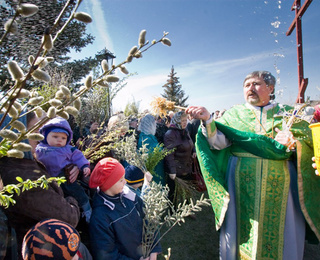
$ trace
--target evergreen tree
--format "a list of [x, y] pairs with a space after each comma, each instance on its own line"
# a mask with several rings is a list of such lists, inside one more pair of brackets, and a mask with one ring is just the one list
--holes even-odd
[[131, 116], [136, 116], [140, 113], [139, 112], [140, 101], [135, 101], [134, 97], [133, 100], [134, 101], [127, 103], [124, 111], [124, 115], [128, 117]]
[[[28, 59], [29, 55], [36, 55], [42, 37], [46, 29], [52, 26], [57, 16], [60, 12], [65, 4], [65, 0], [44, 1], [42, 0], [34, 0], [31, 2], [39, 7], [39, 11], [34, 15], [30, 17], [17, 17], [18, 30], [16, 34], [10, 34], [4, 41], [0, 49], [0, 80], [3, 84], [6, 78], [10, 78], [7, 71], [6, 67], [7, 61], [13, 58], [17, 61], [23, 69], [29, 67]], [[61, 70], [62, 65], [66, 64], [65, 70], [72, 70], [74, 80], [78, 82], [80, 75], [74, 75], [78, 72], [84, 73], [78, 70], [79, 66], [89, 68], [93, 62], [91, 58], [72, 62], [69, 63], [70, 57], [67, 56], [73, 48], [78, 53], [84, 47], [93, 42], [94, 37], [86, 32], [86, 25], [80, 21], [73, 20], [65, 29], [55, 43], [54, 48], [50, 51], [48, 56], [54, 56], [55, 64], [51, 63], [49, 66], [56, 66]], [[12, 18], [14, 11], [17, 7], [19, 1], [5, 0], [0, 5], [0, 23], [3, 24], [10, 18]], [[67, 11], [63, 16], [61, 20], [61, 26], [68, 18], [70, 13], [75, 5], [74, 1], [70, 1]], [[4, 28], [0, 27], [0, 35], [4, 35]], [[59, 28], [57, 28], [52, 33], [54, 36]], [[81, 77], [86, 76], [83, 73]]]
[[174, 66], [172, 66], [170, 74], [168, 75], [169, 79], [168, 79], [166, 84], [162, 86], [164, 89], [164, 94], [160, 94], [169, 101], [170, 101], [174, 102], [176, 106], [188, 107], [187, 106], [189, 105], [185, 103], [189, 97], [190, 96], [185, 96], [185, 91], [183, 90], [181, 85], [179, 81], [179, 77], [176, 77], [176, 73], [177, 74], [174, 70]]

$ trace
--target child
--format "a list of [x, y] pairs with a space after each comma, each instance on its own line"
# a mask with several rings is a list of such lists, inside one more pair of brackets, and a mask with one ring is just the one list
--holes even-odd
[[92, 260], [92, 257], [89, 252], [85, 245], [80, 242], [80, 238], [79, 234], [75, 228], [68, 224], [59, 220], [55, 219], [46, 219], [38, 223], [27, 232], [24, 238], [23, 242], [22, 251], [22, 255], [24, 260], [32, 260], [50, 259], [69, 260], [74, 259]]
[[[128, 165], [125, 169], [125, 179], [127, 183], [126, 185], [128, 186], [131, 191], [135, 192], [138, 196], [142, 198], [153, 177], [150, 173], [150, 172], [143, 173], [143, 171], [139, 168], [133, 165]], [[141, 189], [140, 191], [140, 187], [142, 187]]]
[[84, 156], [80, 150], [70, 145], [73, 133], [67, 120], [58, 117], [51, 120], [40, 129], [40, 133], [44, 136], [44, 140], [39, 143], [36, 148], [36, 156], [39, 161], [44, 164], [49, 174], [54, 177], [61, 176], [66, 176], [67, 182], [62, 184], [61, 186], [66, 195], [73, 196], [78, 201], [79, 205], [83, 210], [83, 214], [86, 218], [86, 222], [89, 223], [92, 211], [88, 196], [80, 185], [76, 182], [71, 182], [65, 171], [70, 165], [76, 165], [79, 169], [83, 171], [84, 177], [88, 177], [90, 174], [89, 161]]
[[[128, 259], [143, 260], [141, 247], [142, 241], [143, 218], [144, 216], [142, 199], [129, 189], [126, 185], [125, 174], [125, 170], [121, 164], [113, 158], [108, 157], [99, 161], [95, 167], [90, 177], [89, 186], [92, 188], [98, 188], [93, 200], [93, 211], [89, 227], [91, 247], [94, 259], [98, 260], [107, 259]], [[145, 259], [157, 259], [157, 255], [161, 250], [159, 243], [154, 249], [150, 256]]]

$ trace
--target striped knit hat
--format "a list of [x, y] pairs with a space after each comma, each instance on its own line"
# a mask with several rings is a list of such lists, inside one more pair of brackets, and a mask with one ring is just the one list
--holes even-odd
[[22, 255], [24, 260], [32, 260], [30, 259], [39, 260], [53, 259], [66, 260], [71, 260], [77, 252], [80, 244], [80, 237], [76, 229], [70, 225], [66, 223], [56, 219], [46, 219], [38, 223], [27, 232], [24, 238], [22, 248]]
[[128, 184], [131, 185], [140, 183], [144, 181], [144, 174], [141, 170], [141, 169], [135, 166], [131, 165], [130, 165], [125, 168], [125, 178]]

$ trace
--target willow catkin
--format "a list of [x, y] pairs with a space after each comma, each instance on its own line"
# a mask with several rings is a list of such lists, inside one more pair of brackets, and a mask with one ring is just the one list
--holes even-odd
[[126, 60], [126, 62], [130, 63], [133, 59], [133, 56], [128, 56]]
[[44, 71], [40, 70], [41, 69], [37, 69], [33, 71], [32, 74], [31, 74], [34, 79], [40, 81], [46, 82], [46, 83], [50, 81], [51, 79], [50, 75]]
[[17, 22], [15, 21], [12, 20], [14, 19], [9, 19], [4, 25], [4, 27], [5, 31], [9, 31], [7, 32], [14, 34], [16, 33], [18, 29]]
[[0, 135], [1, 137], [11, 141], [14, 141], [18, 139], [18, 135], [14, 132], [11, 130], [7, 129], [3, 129], [0, 131]]
[[49, 34], [45, 33], [42, 38], [43, 48], [44, 49], [48, 51], [50, 51], [53, 47], [53, 40], [51, 34]]
[[44, 97], [40, 96], [38, 97], [30, 98], [28, 102], [28, 104], [33, 105], [31, 106], [35, 106], [41, 103], [44, 99]]
[[13, 107], [12, 105], [8, 111], [8, 115], [12, 118], [18, 118], [19, 114], [17, 110], [14, 106]]
[[26, 152], [31, 151], [32, 148], [31, 145], [30, 145], [26, 143], [16, 143], [18, 144], [14, 144], [13, 147], [15, 149], [19, 150], [23, 152]]
[[37, 5], [27, 3], [23, 3], [18, 6], [17, 11], [21, 16], [25, 17], [29, 17], [33, 15], [38, 12], [39, 9]]
[[44, 136], [39, 133], [29, 133], [27, 136], [28, 139], [36, 141], [42, 141], [44, 138]]
[[35, 65], [38, 65], [39, 68], [44, 68], [48, 63], [47, 59], [42, 57], [38, 57], [36, 60]]
[[74, 107], [72, 106], [69, 106], [65, 107], [65, 112], [68, 112], [66, 113], [73, 115], [71, 116], [77, 117], [79, 115], [79, 111]]
[[35, 109], [35, 111], [34, 111], [37, 117], [38, 118], [42, 118], [43, 114], [44, 114], [44, 110], [39, 106], [38, 105]]
[[84, 12], [77, 12], [74, 14], [74, 18], [79, 21], [86, 23], [91, 23], [92, 21], [92, 19], [90, 15]]
[[120, 67], [120, 71], [125, 74], [129, 74], [129, 72], [124, 65], [121, 65]]
[[9, 61], [8, 64], [8, 70], [13, 80], [17, 80], [21, 79], [24, 75], [23, 71], [22, 70], [16, 61]]
[[117, 76], [109, 75], [105, 77], [105, 79], [106, 81], [111, 83], [112, 82], [118, 82], [119, 80], [119, 78]]
[[163, 38], [161, 41], [164, 45], [171, 46], [171, 41], [167, 38]]
[[48, 110], [47, 113], [48, 118], [53, 119], [56, 115], [56, 108], [51, 106]]
[[75, 108], [79, 111], [81, 108], [81, 102], [80, 98], [77, 98], [75, 99], [73, 104]]
[[61, 111], [57, 113], [57, 115], [67, 120], [69, 119], [69, 114], [68, 113], [64, 111]]
[[12, 157], [21, 159], [24, 158], [24, 153], [22, 151], [15, 149], [10, 149], [12, 150], [8, 150], [7, 153], [7, 157]]
[[128, 54], [128, 56], [133, 55], [131, 56], [135, 55], [136, 51], [137, 53], [138, 47], [137, 46], [133, 46], [130, 50]]
[[87, 89], [90, 89], [92, 86], [92, 82], [93, 80], [91, 75], [87, 76], [87, 77], [85, 81], [85, 85]]
[[138, 59], [138, 58], [142, 58], [142, 54], [141, 51], [139, 51], [133, 56]]
[[60, 90], [55, 93], [55, 98], [58, 99], [64, 99], [65, 97], [64, 93]]
[[70, 98], [71, 97], [71, 93], [69, 89], [65, 86], [64, 85], [60, 85], [59, 89], [60, 87], [60, 89], [66, 97]]
[[108, 71], [109, 70], [109, 66], [107, 60], [103, 59], [101, 62], [101, 66], [104, 72]]
[[139, 44], [140, 48], [145, 44], [146, 40], [146, 30], [142, 30], [140, 33], [139, 38]]
[[51, 99], [50, 101], [49, 99], [49, 104], [52, 106], [57, 107], [63, 104], [62, 103], [60, 100], [56, 99]]
[[30, 91], [29, 91], [25, 89], [21, 89], [19, 92], [19, 94], [17, 89], [16, 91], [18, 94], [17, 93], [17, 98], [21, 99], [25, 98], [29, 98], [31, 94]]
[[20, 121], [17, 120], [10, 123], [10, 125], [14, 128], [18, 130], [19, 132], [24, 133], [27, 131], [26, 126]]

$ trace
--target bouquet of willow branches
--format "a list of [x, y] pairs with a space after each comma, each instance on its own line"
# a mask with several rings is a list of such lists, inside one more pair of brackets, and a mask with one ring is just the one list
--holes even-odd
[[92, 134], [88, 136], [79, 143], [79, 150], [81, 150], [85, 157], [92, 163], [96, 162], [97, 161], [106, 156], [107, 153], [111, 152], [114, 148], [120, 137], [118, 132], [116, 131], [110, 131], [106, 129], [101, 129], [101, 127], [98, 131], [102, 130], [102, 133]]
[[196, 187], [197, 185], [195, 181], [193, 180], [185, 180], [181, 178], [177, 177], [174, 180], [175, 184], [175, 188], [173, 196], [173, 205], [176, 206], [186, 200], [190, 198], [194, 198], [197, 193]]
[[147, 149], [147, 144], [143, 144], [139, 149], [136, 149], [136, 140], [134, 135], [131, 135], [122, 139], [114, 148], [115, 156], [116, 154], [117, 159], [122, 160], [126, 160], [130, 164], [135, 166], [139, 168], [144, 172], [148, 171], [155, 176], [155, 172], [154, 170], [158, 163], [162, 160], [169, 154], [175, 150], [168, 150], [161, 144], [156, 147], [152, 150]]
[[[202, 210], [201, 206], [210, 206], [210, 199], [204, 198], [204, 194], [202, 194], [201, 198], [194, 203], [191, 198], [189, 204], [186, 200], [175, 208], [168, 198], [168, 194], [169, 190], [168, 186], [163, 186], [154, 182], [153, 181], [144, 196], [144, 211], [145, 215], [143, 220], [143, 224], [142, 247], [144, 257], [148, 257], [152, 251], [155, 247], [166, 234], [176, 225], [180, 225], [185, 222], [184, 218], [194, 214], [197, 212]], [[161, 229], [166, 225], [169, 227], [162, 235], [161, 233]]]

